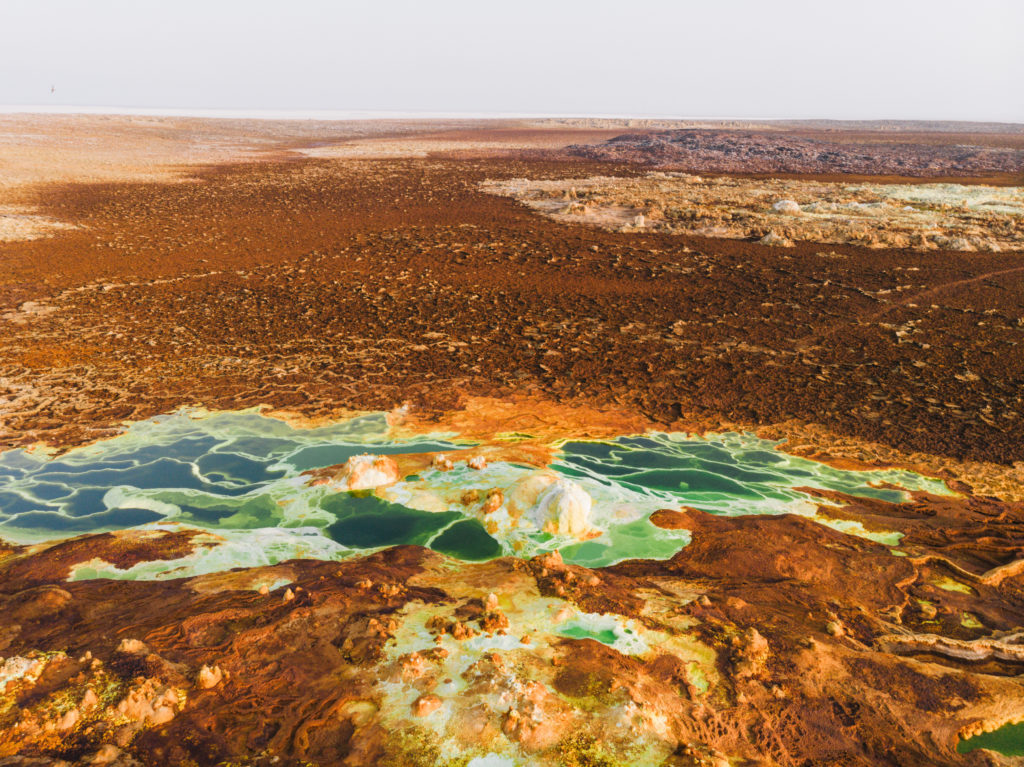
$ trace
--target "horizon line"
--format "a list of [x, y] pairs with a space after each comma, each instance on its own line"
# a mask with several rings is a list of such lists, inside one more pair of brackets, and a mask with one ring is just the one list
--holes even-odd
[[85, 106], [77, 105], [0, 104], [0, 115], [26, 114], [185, 117], [220, 119], [356, 121], [361, 120], [495, 120], [536, 119], [649, 120], [707, 122], [857, 122], [994, 124], [999, 125], [1024, 126], [1024, 122], [997, 120], [973, 120], [930, 118], [888, 118], [745, 116], [698, 116], [661, 113], [586, 113], [471, 111], [307, 109], [275, 108], [140, 107], [96, 105]]

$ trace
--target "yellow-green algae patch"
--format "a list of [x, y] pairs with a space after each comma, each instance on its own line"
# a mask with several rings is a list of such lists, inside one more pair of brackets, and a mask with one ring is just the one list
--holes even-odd
[[947, 576], [934, 577], [930, 582], [934, 585], [944, 590], [974, 595], [975, 591], [970, 586]]
[[981, 629], [985, 627], [973, 614], [965, 612], [961, 618], [961, 626], [971, 629]]

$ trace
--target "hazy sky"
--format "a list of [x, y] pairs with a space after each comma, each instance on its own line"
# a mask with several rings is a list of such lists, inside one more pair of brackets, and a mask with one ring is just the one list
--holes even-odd
[[952, 119], [1024, 121], [1024, 0], [597, 0], [334, 0], [0, 0], [0, 104], [258, 109], [298, 109], [630, 114], [639, 115]]

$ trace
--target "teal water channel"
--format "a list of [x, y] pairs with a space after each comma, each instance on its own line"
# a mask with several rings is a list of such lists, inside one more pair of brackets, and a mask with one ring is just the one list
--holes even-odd
[[[483, 560], [509, 554], [528, 556], [558, 547], [566, 560], [596, 567], [635, 557], [668, 558], [689, 540], [687, 531], [662, 531], [647, 520], [654, 510], [685, 505], [723, 515], [797, 513], [813, 516], [817, 502], [794, 488], [804, 486], [893, 501], [903, 500], [905, 493], [881, 485], [948, 493], [943, 483], [904, 471], [845, 471], [776, 451], [773, 443], [733, 432], [701, 438], [679, 434], [648, 434], [601, 442], [565, 441], [550, 470], [576, 483], [590, 496], [594, 536], [582, 542], [533, 528], [488, 533], [484, 520], [456, 500], [467, 489], [508, 488], [537, 469], [498, 461], [476, 471], [459, 462], [448, 473], [429, 469], [379, 491], [340, 492], [329, 486], [311, 486], [304, 471], [343, 463], [352, 456], [450, 451], [471, 446], [445, 434], [396, 438], [383, 414], [364, 415], [319, 428], [298, 428], [254, 410], [208, 414], [182, 412], [131, 425], [120, 436], [53, 456], [43, 451], [12, 450], [0, 453], [0, 537], [17, 542], [32, 542], [135, 527], [162, 529], [180, 525], [208, 530], [213, 545], [183, 560], [143, 563], [123, 572], [99, 562], [78, 567], [73, 577], [172, 577], [235, 567], [265, 565], [296, 557], [335, 559], [399, 544], [419, 544], [464, 560]], [[842, 523], [847, 532], [868, 535], [855, 524]], [[873, 535], [894, 545], [899, 535]]]

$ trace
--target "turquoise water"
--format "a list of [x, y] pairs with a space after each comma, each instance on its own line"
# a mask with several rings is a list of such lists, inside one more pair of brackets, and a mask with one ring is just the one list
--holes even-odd
[[[652, 434], [600, 442], [566, 441], [551, 470], [576, 482], [591, 497], [594, 538], [582, 542], [530, 528], [487, 532], [488, 519], [457, 502], [466, 489], [510, 488], [537, 469], [497, 462], [478, 472], [459, 462], [449, 473], [428, 469], [380, 492], [341, 492], [328, 486], [309, 486], [303, 471], [338, 464], [359, 453], [392, 454], [450, 451], [469, 446], [443, 434], [396, 439], [382, 414], [360, 416], [325, 427], [302, 429], [252, 411], [210, 414], [179, 413], [133, 424], [121, 436], [54, 456], [19, 449], [0, 453], [0, 537], [22, 543], [139, 526], [185, 525], [209, 530], [220, 545], [198, 567], [203, 570], [270, 563], [299, 555], [333, 559], [402, 543], [416, 543], [465, 560], [483, 560], [506, 554], [529, 555], [559, 547], [567, 560], [595, 567], [633, 557], [668, 558], [689, 540], [687, 531], [665, 531], [651, 525], [647, 517], [657, 509], [687, 505], [720, 514], [795, 512], [813, 516], [815, 502], [794, 487], [807, 486], [893, 501], [903, 500], [903, 492], [873, 486], [884, 481], [904, 488], [947, 492], [941, 483], [905, 471], [846, 472], [777, 452], [772, 443], [739, 433], [697, 438], [679, 434]], [[138, 568], [140, 576], [159, 577], [158, 564]], [[185, 572], [168, 564], [166, 571]]]
[[980, 734], [960, 741], [957, 745], [957, 752], [963, 754], [982, 748], [991, 750], [1009, 756], [1024, 756], [1024, 722], [1019, 723], [1007, 724], [993, 731]]

